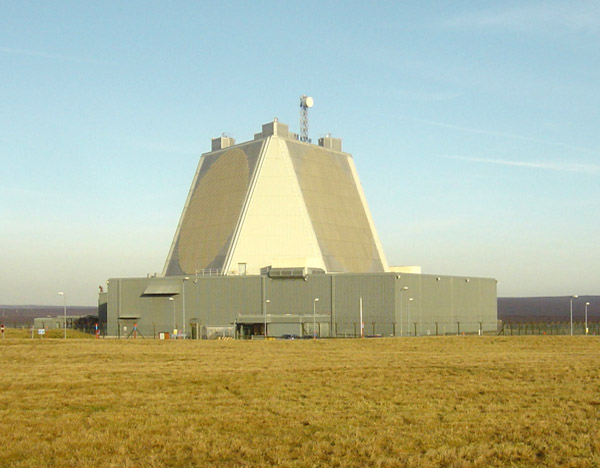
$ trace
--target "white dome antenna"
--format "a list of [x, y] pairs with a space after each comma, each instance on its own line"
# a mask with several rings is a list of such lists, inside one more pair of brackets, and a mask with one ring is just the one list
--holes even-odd
[[303, 94], [300, 98], [300, 141], [306, 142], [310, 142], [310, 139], [308, 137], [308, 109], [314, 106], [314, 101], [312, 97]]

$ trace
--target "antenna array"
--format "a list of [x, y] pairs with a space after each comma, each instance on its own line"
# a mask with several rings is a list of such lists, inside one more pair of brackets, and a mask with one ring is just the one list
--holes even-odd
[[303, 94], [300, 98], [300, 141], [306, 142], [310, 142], [310, 139], [308, 137], [308, 109], [312, 107], [314, 104], [313, 98]]

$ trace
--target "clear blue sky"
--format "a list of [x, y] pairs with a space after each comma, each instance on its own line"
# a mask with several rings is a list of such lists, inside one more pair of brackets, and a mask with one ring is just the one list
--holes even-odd
[[129, 0], [117, 2], [0, 2], [0, 151], [2, 178], [0, 189], [0, 304], [61, 304], [58, 290], [65, 290], [69, 304], [95, 305], [98, 288], [107, 278], [161, 272], [199, 157], [210, 148], [210, 139], [226, 131], [240, 142], [248, 140], [275, 116], [298, 132], [298, 97], [304, 93], [314, 96], [315, 106], [310, 112], [310, 135], [314, 140], [329, 132], [343, 139], [344, 149], [353, 154], [386, 255], [391, 265], [421, 265], [424, 273], [497, 277], [499, 296], [600, 294], [600, 5], [599, 1], [499, 2], [464, 1], [432, 2], [178, 2]]

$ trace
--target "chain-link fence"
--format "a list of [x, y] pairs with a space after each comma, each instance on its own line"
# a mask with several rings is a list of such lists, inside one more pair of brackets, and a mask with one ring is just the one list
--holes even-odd
[[361, 322], [346, 322], [334, 323], [332, 337], [339, 337], [384, 336], [408, 337], [409, 336], [433, 336], [473, 334], [478, 335], [497, 333], [497, 324], [484, 322], [442, 321], [426, 322], [422, 321], [384, 322], [371, 321], [363, 323], [361, 328]]
[[588, 322], [586, 327], [586, 322], [514, 322], [501, 323], [498, 334], [507, 336], [522, 335], [600, 335], [600, 322]]

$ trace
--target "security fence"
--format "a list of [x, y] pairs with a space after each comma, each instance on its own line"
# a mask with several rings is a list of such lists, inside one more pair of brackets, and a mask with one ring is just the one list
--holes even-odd
[[587, 322], [587, 328], [585, 322], [572, 322], [510, 322], [502, 323], [499, 328], [498, 334], [508, 336], [523, 335], [600, 335], [600, 322]]
[[[336, 322], [332, 324], [328, 323], [303, 321], [300, 325], [299, 335], [292, 336], [314, 336], [324, 338], [393, 337], [435, 336], [454, 335], [495, 335], [512, 336], [535, 335], [571, 335], [571, 329], [573, 335], [593, 335], [600, 336], [600, 321], [587, 322], [587, 333], [585, 322], [518, 322], [501, 322], [495, 323], [451, 321], [398, 323], [399, 322], [375, 321], [364, 322], [362, 330], [360, 322]], [[194, 339], [214, 339], [226, 337], [234, 337], [234, 327], [206, 327], [190, 322], [191, 332], [187, 338]], [[80, 321], [74, 323], [74, 328], [92, 334], [96, 333], [95, 324]], [[105, 324], [101, 323], [98, 326], [98, 336], [106, 336]], [[148, 336], [137, 335], [138, 338], [159, 338], [158, 333]], [[121, 338], [131, 337], [132, 330], [128, 330], [126, 334], [121, 334]], [[262, 329], [253, 334], [261, 335]]]
[[342, 323], [334, 323], [334, 328], [332, 336], [337, 337], [386, 336], [406, 337], [413, 336], [434, 336], [471, 334], [479, 335], [497, 333], [497, 324], [484, 322], [448, 321], [425, 322], [421, 321], [407, 322], [386, 322], [368, 321], [363, 324], [362, 331], [360, 322]]

